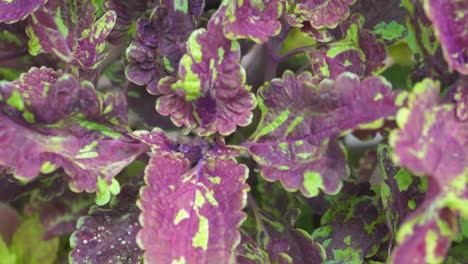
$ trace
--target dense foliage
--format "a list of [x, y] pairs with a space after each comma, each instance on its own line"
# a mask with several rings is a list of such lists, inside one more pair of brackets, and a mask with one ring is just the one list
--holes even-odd
[[266, 264], [271, 263], [467, 263], [468, 257], [468, 1], [453, 0], [232, 0], [214, 1], [194, 0], [0, 0], [0, 260], [1, 264], [76, 263]]

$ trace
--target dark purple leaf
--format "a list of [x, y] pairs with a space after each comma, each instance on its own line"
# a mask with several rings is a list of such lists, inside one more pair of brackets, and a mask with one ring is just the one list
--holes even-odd
[[380, 193], [387, 220], [387, 226], [389, 230], [391, 240], [393, 240], [397, 231], [406, 217], [416, 210], [416, 209], [423, 201], [427, 187], [427, 181], [425, 178], [415, 177], [407, 170], [399, 167], [391, 160], [392, 150], [386, 145], [379, 145], [378, 151], [378, 155], [382, 180], [380, 187]]
[[136, 242], [136, 235], [141, 228], [138, 222], [139, 211], [135, 204], [138, 194], [138, 187], [133, 185], [124, 185], [120, 194], [117, 197], [116, 203], [106, 208], [98, 207], [93, 207], [88, 216], [83, 217], [78, 221], [77, 230], [70, 239], [70, 244], [73, 249], [70, 256], [70, 263], [88, 263], [92, 264], [111, 263], [121, 263], [136, 264], [141, 263], [140, 260], [142, 253]]
[[175, 9], [173, 5], [169, 6], [159, 6], [150, 16], [138, 20], [137, 25], [137, 34], [126, 50], [128, 65], [125, 72], [128, 79], [133, 82], [139, 85], [146, 85], [149, 92], [153, 94], [160, 94], [158, 84], [161, 79], [167, 76], [175, 76], [179, 66], [179, 62], [186, 49], [186, 42], [191, 33], [195, 28], [195, 21], [189, 14]]
[[385, 218], [382, 213], [378, 200], [372, 198], [366, 195], [354, 196], [341, 195], [331, 206], [322, 218], [322, 226], [313, 232], [312, 238], [323, 246], [326, 251], [326, 263], [361, 263], [365, 257], [370, 257], [376, 254], [382, 243], [385, 241], [387, 232], [385, 222]]
[[55, 237], [69, 235], [76, 230], [76, 221], [82, 216], [87, 215], [90, 206], [94, 204], [94, 198], [92, 195], [85, 193], [78, 194], [67, 191], [63, 195], [56, 197], [52, 200], [40, 202], [41, 201], [36, 201], [28, 205], [27, 211], [32, 212], [37, 212], [39, 215], [41, 223], [44, 228], [44, 239], [50, 239]]

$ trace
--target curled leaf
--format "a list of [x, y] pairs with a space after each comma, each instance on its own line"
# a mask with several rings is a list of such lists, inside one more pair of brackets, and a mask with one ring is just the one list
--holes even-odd
[[175, 76], [178, 68], [180, 59], [186, 50], [186, 42], [190, 34], [195, 28], [195, 22], [191, 16], [187, 13], [169, 8], [165, 6], [159, 6], [149, 18], [143, 18], [137, 21], [137, 32], [136, 37], [130, 44], [126, 51], [128, 65], [125, 72], [128, 79], [139, 85], [146, 85], [149, 92], [153, 94], [160, 94], [158, 84], [161, 79], [167, 76]]

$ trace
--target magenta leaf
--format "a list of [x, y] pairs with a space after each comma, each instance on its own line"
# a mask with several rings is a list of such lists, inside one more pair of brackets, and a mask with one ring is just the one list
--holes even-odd
[[164, 95], [158, 98], [156, 109], [159, 113], [166, 116], [170, 115], [173, 122], [178, 126], [182, 126], [187, 130], [195, 129], [200, 136], [208, 136], [217, 132], [222, 135], [228, 135], [235, 131], [236, 127], [249, 125], [253, 116], [251, 111], [256, 105], [255, 96], [249, 92], [250, 87], [246, 85], [245, 71], [239, 63], [240, 55], [240, 46], [238, 42], [225, 39], [222, 33], [222, 26], [217, 18], [212, 18], [208, 24], [208, 30], [202, 29], [194, 30], [187, 43], [188, 50], [181, 60], [178, 71], [178, 78], [168, 76], [159, 82], [159, 90]]
[[25, 19], [28, 15], [32, 13], [47, 2], [47, 0], [0, 0], [0, 22], [11, 23], [17, 22], [17, 21]]
[[[441, 262], [445, 257], [451, 241], [455, 239], [458, 232], [457, 216], [468, 219], [468, 210], [466, 206], [468, 198], [468, 169], [467, 165], [468, 147], [468, 123], [459, 119], [456, 113], [456, 104], [439, 104], [439, 91], [438, 84], [429, 79], [425, 79], [421, 82], [416, 84], [408, 100], [408, 106], [400, 110], [397, 115], [397, 123], [400, 128], [390, 134], [390, 143], [394, 149], [394, 157], [397, 162], [407, 168], [416, 175], [428, 177], [428, 189], [424, 203], [410, 217], [405, 220], [397, 234], [397, 241], [399, 245], [395, 250], [392, 257], [394, 261], [416, 260], [422, 262]], [[463, 92], [456, 96], [462, 100]]]
[[440, 188], [431, 177], [428, 181], [428, 189], [424, 203], [412, 214], [407, 218], [400, 228], [396, 238], [399, 244], [392, 254], [392, 258], [394, 263], [407, 260], [413, 260], [408, 263], [422, 262], [435, 263], [443, 261], [447, 254], [449, 248], [452, 241], [456, 241], [460, 230], [459, 220], [468, 219], [468, 211], [466, 205], [468, 201], [467, 181], [466, 175], [456, 180], [454, 184]]
[[259, 90], [260, 109], [262, 110], [262, 119], [253, 137], [253, 141], [247, 145], [255, 160], [261, 167], [263, 176], [270, 181], [280, 180], [284, 187], [288, 190], [300, 190], [302, 194], [308, 197], [316, 196], [320, 189], [329, 194], [337, 193], [341, 186], [341, 180], [345, 178], [349, 171], [342, 146], [337, 139], [354, 129], [373, 128], [378, 128], [383, 125], [384, 119], [392, 118], [398, 109], [397, 98], [401, 101], [404, 95], [396, 92], [391, 92], [391, 85], [384, 79], [380, 77], [371, 77], [361, 81], [358, 76], [351, 73], [344, 73], [335, 80], [324, 80], [318, 85], [310, 73], [305, 72], [295, 77], [292, 72], [288, 71], [283, 74], [283, 79], [274, 79]]
[[152, 145], [153, 155], [147, 167], [145, 176], [146, 186], [141, 189], [141, 198], [139, 202], [139, 206], [143, 212], [139, 217], [143, 228], [139, 233], [137, 239], [140, 246], [145, 250], [144, 257], [146, 262], [151, 263], [231, 263], [235, 257], [234, 251], [240, 241], [240, 235], [237, 228], [246, 216], [241, 211], [245, 204], [246, 194], [249, 188], [245, 183], [248, 172], [247, 166], [237, 164], [234, 158], [239, 152], [218, 142], [214, 146], [203, 151], [198, 158], [192, 159], [191, 150], [199, 149], [199, 146], [180, 145], [177, 152], [176, 144], [167, 139], [161, 130], [156, 129], [150, 134], [146, 132], [136, 132], [135, 136]]
[[428, 17], [433, 23], [436, 35], [440, 42], [444, 53], [445, 58], [451, 68], [463, 74], [468, 74], [468, 49], [466, 43], [468, 43], [468, 34], [466, 33], [468, 16], [468, 4], [466, 1], [448, 0], [424, 0], [424, 7]]
[[97, 179], [105, 179], [107, 184], [111, 184], [112, 178], [144, 151], [145, 147], [126, 135], [127, 131], [123, 122], [127, 119], [121, 116], [121, 108], [126, 108], [125, 103], [118, 99], [120, 97], [109, 94], [104, 95], [94, 90], [92, 84], [88, 82], [79, 83], [74, 76], [42, 67], [44, 68], [33, 68], [27, 73], [20, 76], [19, 80], [0, 84], [0, 92], [2, 96], [0, 118], [0, 165], [12, 167], [14, 176], [19, 179], [26, 181], [32, 180], [38, 176], [39, 172], [48, 173], [62, 167], [70, 177], [70, 187], [75, 191], [95, 191]]
[[70, 263], [88, 263], [92, 264], [111, 263], [121, 263], [136, 264], [140, 263], [142, 252], [138, 247], [136, 243], [136, 237], [137, 233], [141, 228], [138, 222], [139, 209], [134, 205], [138, 194], [138, 187], [134, 185], [124, 185], [121, 192], [111, 206], [105, 208], [97, 207], [91, 208], [89, 216], [85, 216], [79, 219], [77, 226], [77, 230], [70, 238], [70, 244], [73, 249], [70, 255]]
[[[425, 175], [433, 178], [441, 187], [452, 184], [454, 180], [466, 174], [468, 169], [466, 165], [468, 162], [468, 122], [460, 121], [456, 116], [456, 108], [454, 104], [439, 104], [439, 91], [438, 84], [429, 79], [425, 79], [414, 87], [413, 92], [409, 97], [408, 107], [401, 109], [398, 113], [396, 120], [400, 129], [393, 132], [390, 136], [390, 143], [394, 150], [398, 163], [407, 168], [414, 173], [418, 175]], [[434, 141], [430, 138], [437, 138], [438, 140]]]
[[257, 43], [263, 43], [267, 41], [269, 36], [274, 36], [280, 33], [281, 28], [281, 24], [278, 20], [282, 14], [283, 2], [279, 0], [258, 1], [252, 0], [239, 0], [229, 1], [225, 0], [215, 16], [223, 20], [224, 33], [226, 37], [232, 40], [247, 38]]
[[450, 206], [451, 203], [457, 203], [459, 208], [464, 208], [463, 214], [466, 220], [467, 215], [466, 204], [468, 201], [468, 192], [465, 190], [462, 198], [453, 199], [450, 194], [445, 195], [432, 190], [432, 185], [430, 180], [428, 194], [424, 203], [412, 214], [407, 218], [398, 231], [396, 238], [398, 245], [393, 251], [391, 258], [393, 263], [440, 263], [445, 259], [449, 247], [452, 240], [455, 240], [459, 229], [458, 224], [458, 213], [450, 208], [444, 206], [444, 204]]

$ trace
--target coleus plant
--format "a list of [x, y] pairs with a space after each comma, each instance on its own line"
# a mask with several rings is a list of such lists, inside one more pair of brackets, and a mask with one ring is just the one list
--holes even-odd
[[236, 0], [230, 1], [146, 0], [124, 1], [0, 0], [0, 217], [0, 258], [3, 263], [179, 263], [462, 263], [468, 259], [468, 41], [467, 36], [468, 2], [451, 0], [354, 1], [350, 0]]

